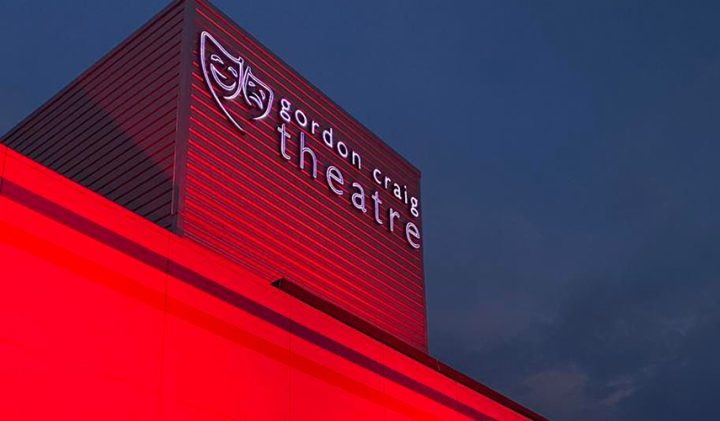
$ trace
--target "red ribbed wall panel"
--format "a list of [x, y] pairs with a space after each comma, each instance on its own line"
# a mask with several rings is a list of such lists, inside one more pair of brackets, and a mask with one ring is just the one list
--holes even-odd
[[182, 35], [185, 19], [183, 3], [174, 3], [112, 51], [30, 116], [4, 136], [2, 142], [19, 152], [167, 228], [173, 225], [172, 205], [174, 164]]
[[[375, 182], [372, 171], [377, 168], [419, 200], [420, 172], [220, 12], [203, 1], [179, 0], [172, 4], [4, 137], [3, 142], [17, 151], [153, 221], [234, 260], [270, 283], [284, 277], [423, 351], [427, 349], [427, 343], [422, 249], [413, 248], [406, 236], [405, 224], [411, 222], [421, 230], [420, 214], [412, 216], [409, 205]], [[274, 94], [267, 117], [254, 121], [250, 103], [223, 110], [200, 66], [200, 37], [205, 30], [232, 56], [240, 56], [259, 82], [267, 84]], [[302, 127], [296, 123], [286, 123], [289, 136], [284, 159], [279, 146], [281, 99], [287, 99], [318, 127]], [[298, 138], [303, 131], [306, 144], [317, 155], [318, 179], [298, 167], [299, 149]], [[342, 194], [332, 193], [324, 172], [330, 164], [343, 174]], [[363, 187], [367, 210], [366, 214], [351, 206], [352, 182]], [[324, 143], [320, 132], [332, 127], [335, 145], [342, 140], [349, 151], [348, 158]], [[371, 196], [376, 190], [382, 200], [377, 217]], [[393, 230], [389, 230], [389, 207], [397, 212]], [[360, 157], [360, 163], [352, 160], [353, 153]]]
[[[192, 67], [189, 135], [187, 147], [187, 162], [180, 216], [181, 231], [184, 235], [250, 269], [269, 282], [285, 277], [316, 294], [342, 307], [420, 349], [427, 350], [425, 306], [422, 250], [412, 248], [405, 239], [404, 223], [411, 221], [420, 227], [420, 218], [412, 217], [407, 205], [377, 184], [372, 178], [372, 169], [377, 168], [408, 188], [412, 195], [419, 196], [420, 172], [212, 6], [198, 1], [192, 33]], [[211, 93], [200, 64], [200, 33], [206, 31], [231, 54], [240, 56], [256, 76], [274, 91], [274, 102], [268, 117], [254, 122], [241, 106], [229, 111], [243, 127], [245, 134], [234, 126]], [[284, 122], [279, 115], [281, 98], [286, 98], [319, 126], [315, 134], [297, 124], [285, 123], [291, 137], [287, 142], [288, 161], [280, 156], [278, 127]], [[341, 140], [361, 157], [361, 169], [324, 144], [319, 131], [332, 126], [335, 141]], [[313, 179], [307, 166], [303, 172], [298, 167], [298, 139], [301, 129], [305, 132], [306, 144], [317, 155], [318, 177]], [[326, 165], [336, 166], [345, 178], [344, 195], [333, 194], [326, 183]], [[350, 200], [352, 181], [364, 187], [368, 202], [368, 212], [364, 214], [352, 206]], [[379, 190], [382, 225], [376, 224], [370, 194]], [[395, 208], [401, 216], [393, 232], [388, 231], [387, 207]]]
[[413, 359], [278, 290], [244, 268], [190, 240], [165, 230], [75, 183], [0, 145], [0, 383], [0, 420], [329, 420], [546, 421], [543, 417], [430, 358]]

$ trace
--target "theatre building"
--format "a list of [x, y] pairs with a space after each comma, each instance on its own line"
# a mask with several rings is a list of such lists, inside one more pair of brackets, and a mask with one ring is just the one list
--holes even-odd
[[203, 0], [175, 1], [0, 139], [0, 420], [39, 420], [544, 420], [541, 416], [455, 370], [428, 355], [419, 171], [221, 12]]

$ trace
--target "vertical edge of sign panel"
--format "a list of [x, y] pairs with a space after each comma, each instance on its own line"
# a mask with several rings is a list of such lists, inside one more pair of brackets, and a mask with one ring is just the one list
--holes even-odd
[[173, 216], [173, 222], [172, 231], [179, 235], [183, 235], [183, 223], [182, 212], [185, 196], [185, 181], [190, 120], [192, 91], [192, 82], [194, 45], [193, 38], [196, 31], [195, 18], [195, 10], [196, 4], [195, 0], [179, 0], [183, 3], [184, 15], [181, 48], [177, 119], [177, 132], [175, 146], [175, 160], [173, 176], [173, 193], [171, 209]]

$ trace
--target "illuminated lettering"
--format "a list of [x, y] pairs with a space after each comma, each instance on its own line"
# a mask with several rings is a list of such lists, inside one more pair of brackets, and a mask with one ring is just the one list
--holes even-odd
[[373, 199], [374, 203], [374, 214], [375, 222], [381, 225], [383, 224], [383, 222], [380, 218], [380, 206], [382, 202], [379, 196], [379, 192], [375, 191], [371, 197]]
[[376, 169], [373, 170], [372, 174], [373, 178], [377, 184], [382, 185], [382, 182], [380, 178], [382, 174], [380, 170], [376, 168]]
[[305, 146], [305, 136], [303, 132], [300, 133], [299, 150], [299, 166], [300, 170], [304, 170], [305, 158], [306, 155], [310, 157], [312, 161], [312, 177], [317, 179], [317, 158], [315, 152], [310, 149], [310, 148]]
[[329, 148], [333, 148], [334, 143], [333, 138], [333, 130], [334, 129], [331, 128], [323, 130], [322, 137], [324, 142]]
[[295, 118], [295, 120], [300, 126], [304, 128], [307, 127], [308, 121], [307, 116], [299, 109], [297, 109], [294, 114]]
[[286, 152], [286, 142], [291, 136], [287, 133], [285, 123], [276, 129], [280, 134], [280, 152], [282, 157], [287, 160], [291, 160], [291, 156]]
[[360, 210], [364, 213], [367, 212], [365, 195], [363, 187], [357, 182], [353, 182], [352, 187], [356, 189], [356, 193], [353, 194], [351, 198], [351, 202], [356, 209]]
[[388, 221], [389, 231], [392, 232], [394, 231], [394, 220], [398, 219], [400, 216], [400, 214], [392, 208], [388, 208]]
[[400, 187], [397, 183], [394, 183], [393, 186], [393, 192], [394, 196], [400, 200], [402, 200], [402, 193]]
[[420, 233], [416, 225], [409, 221], [406, 225], [406, 239], [411, 246], [416, 249], [420, 249], [420, 243], [415, 241], [420, 239]]
[[383, 174], [381, 170], [375, 167], [372, 172], [372, 178], [374, 182], [387, 190], [391, 190], [393, 195], [394, 196], [408, 206], [410, 214], [416, 218], [420, 216], [419, 205], [419, 199], [416, 197], [411, 195], [408, 191], [407, 185], [402, 185], [402, 187], [388, 176]]
[[357, 152], [353, 151], [352, 150], [352, 155], [351, 162], [353, 165], [359, 169], [362, 169], [362, 161], [360, 156]]
[[417, 198], [418, 197], [411, 197], [410, 202], [411, 206], [410, 207], [410, 211], [412, 215], [412, 216], [416, 217], [416, 218], [420, 216], [419, 209], [418, 210], [419, 202]]
[[[243, 58], [232, 54], [207, 32], [201, 32], [199, 58], [201, 70], [210, 93], [220, 109], [234, 126], [242, 132], [243, 128], [239, 121], [240, 116], [246, 115], [253, 120], [266, 118], [273, 106], [274, 95], [272, 89], [256, 76], [253, 70]], [[276, 128], [278, 135], [278, 150], [281, 158], [289, 162], [293, 159], [287, 145], [292, 138], [288, 126], [297, 125], [297, 158], [295, 162], [300, 171], [304, 172], [307, 167], [312, 179], [318, 179], [318, 166], [325, 163], [318, 162], [319, 155], [308, 145], [313, 137], [357, 170], [362, 170], [362, 157], [343, 139], [336, 138], [333, 127], [325, 127], [302, 109], [294, 106], [289, 98], [280, 98], [278, 102], [278, 114], [280, 123]], [[407, 242], [414, 249], [420, 248], [420, 230], [414, 222], [404, 220], [400, 213], [392, 207], [387, 207], [387, 219], [383, 218], [381, 191], [375, 189], [369, 197], [372, 201], [371, 216], [376, 224], [393, 233], [396, 225], [401, 222], [405, 223], [404, 235]], [[419, 200], [408, 192], [407, 184], [403, 184], [383, 173], [380, 168], [373, 168], [372, 180], [406, 205], [411, 217], [420, 217]], [[340, 169], [333, 165], [326, 165], [325, 180], [330, 191], [338, 196], [344, 196], [346, 180]], [[362, 184], [348, 180], [350, 205], [364, 214], [368, 212], [367, 196]], [[235, 109], [241, 103], [247, 110]]]
[[341, 189], [335, 186], [335, 183], [342, 185], [344, 184], [343, 176], [339, 169], [333, 166], [328, 166], [326, 173], [326, 177], [327, 183], [331, 191], [338, 195], [343, 195], [344, 191]]
[[291, 104], [286, 98], [282, 98], [280, 102], [281, 107], [279, 113], [281, 119], [287, 123], [291, 123], [291, 117], [289, 113], [291, 105]]

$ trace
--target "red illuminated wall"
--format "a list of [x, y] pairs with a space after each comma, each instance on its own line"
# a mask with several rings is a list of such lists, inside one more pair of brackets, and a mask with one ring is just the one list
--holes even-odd
[[[325, 164], [335, 165], [346, 178], [364, 186], [369, 196], [377, 187], [371, 172], [376, 167], [388, 172], [402, 185], [408, 185], [413, 192], [419, 193], [419, 172], [225, 16], [204, 2], [198, 2], [194, 15], [192, 63], [192, 89], [186, 172], [180, 224], [183, 235], [221, 253], [269, 281], [285, 277], [425, 351], [427, 346], [422, 250], [412, 249], [405, 240], [402, 224], [390, 234], [386, 225], [377, 225], [371, 213], [363, 214], [350, 205], [348, 182], [342, 197], [330, 192], [325, 177]], [[281, 123], [277, 103], [267, 119], [252, 122], [239, 107], [236, 116], [247, 132], [241, 134], [222, 112], [211, 95], [200, 68], [198, 47], [201, 31], [207, 31], [229, 51], [241, 56], [259, 78], [273, 88], [276, 102], [283, 96], [323, 128], [333, 127], [335, 140], [342, 140], [362, 157], [361, 170], [341, 158], [308, 128], [288, 127], [291, 137], [286, 148], [291, 160], [281, 159], [277, 128]], [[319, 169], [317, 181], [310, 176], [309, 164], [303, 172], [298, 167], [298, 137], [301, 130], [306, 134], [306, 143], [317, 155]], [[382, 211], [393, 205], [405, 220], [411, 219], [419, 226], [419, 218], [410, 218], [405, 205], [381, 188]]]
[[[376, 168], [419, 199], [419, 171], [221, 13], [203, 1], [174, 1], [172, 4], [1, 139], [4, 144], [150, 220], [227, 257], [269, 283], [284, 277], [422, 351], [427, 350], [423, 263], [423, 250], [413, 248], [406, 239], [405, 224], [410, 221], [421, 231], [421, 215], [411, 216], [408, 206], [374, 181], [371, 171]], [[255, 122], [242, 106], [231, 111], [245, 129], [244, 134], [235, 127], [213, 99], [198, 64], [200, 32], [209, 31], [230, 53], [242, 56], [255, 75], [273, 89], [275, 102], [268, 117]], [[333, 127], [335, 141], [342, 141], [362, 158], [360, 169], [323, 144], [320, 134], [304, 128], [307, 146], [317, 155], [319, 174], [317, 180], [297, 167], [299, 127], [288, 125], [287, 160], [280, 155], [277, 127], [281, 122], [278, 114], [280, 98], [288, 99], [323, 129]], [[334, 165], [346, 177], [342, 195], [334, 194], [327, 185], [325, 166]], [[364, 213], [350, 206], [351, 182], [364, 186], [369, 211]], [[370, 195], [377, 189], [382, 196], [382, 225], [375, 222]], [[388, 212], [391, 207], [398, 213], [395, 229], [389, 232]]]
[[189, 239], [174, 234], [0, 144], [0, 362], [0, 420], [67, 420], [382, 420], [544, 420], [541, 416], [466, 378], [436, 360], [418, 361], [361, 333], [269, 285], [266, 279]]

